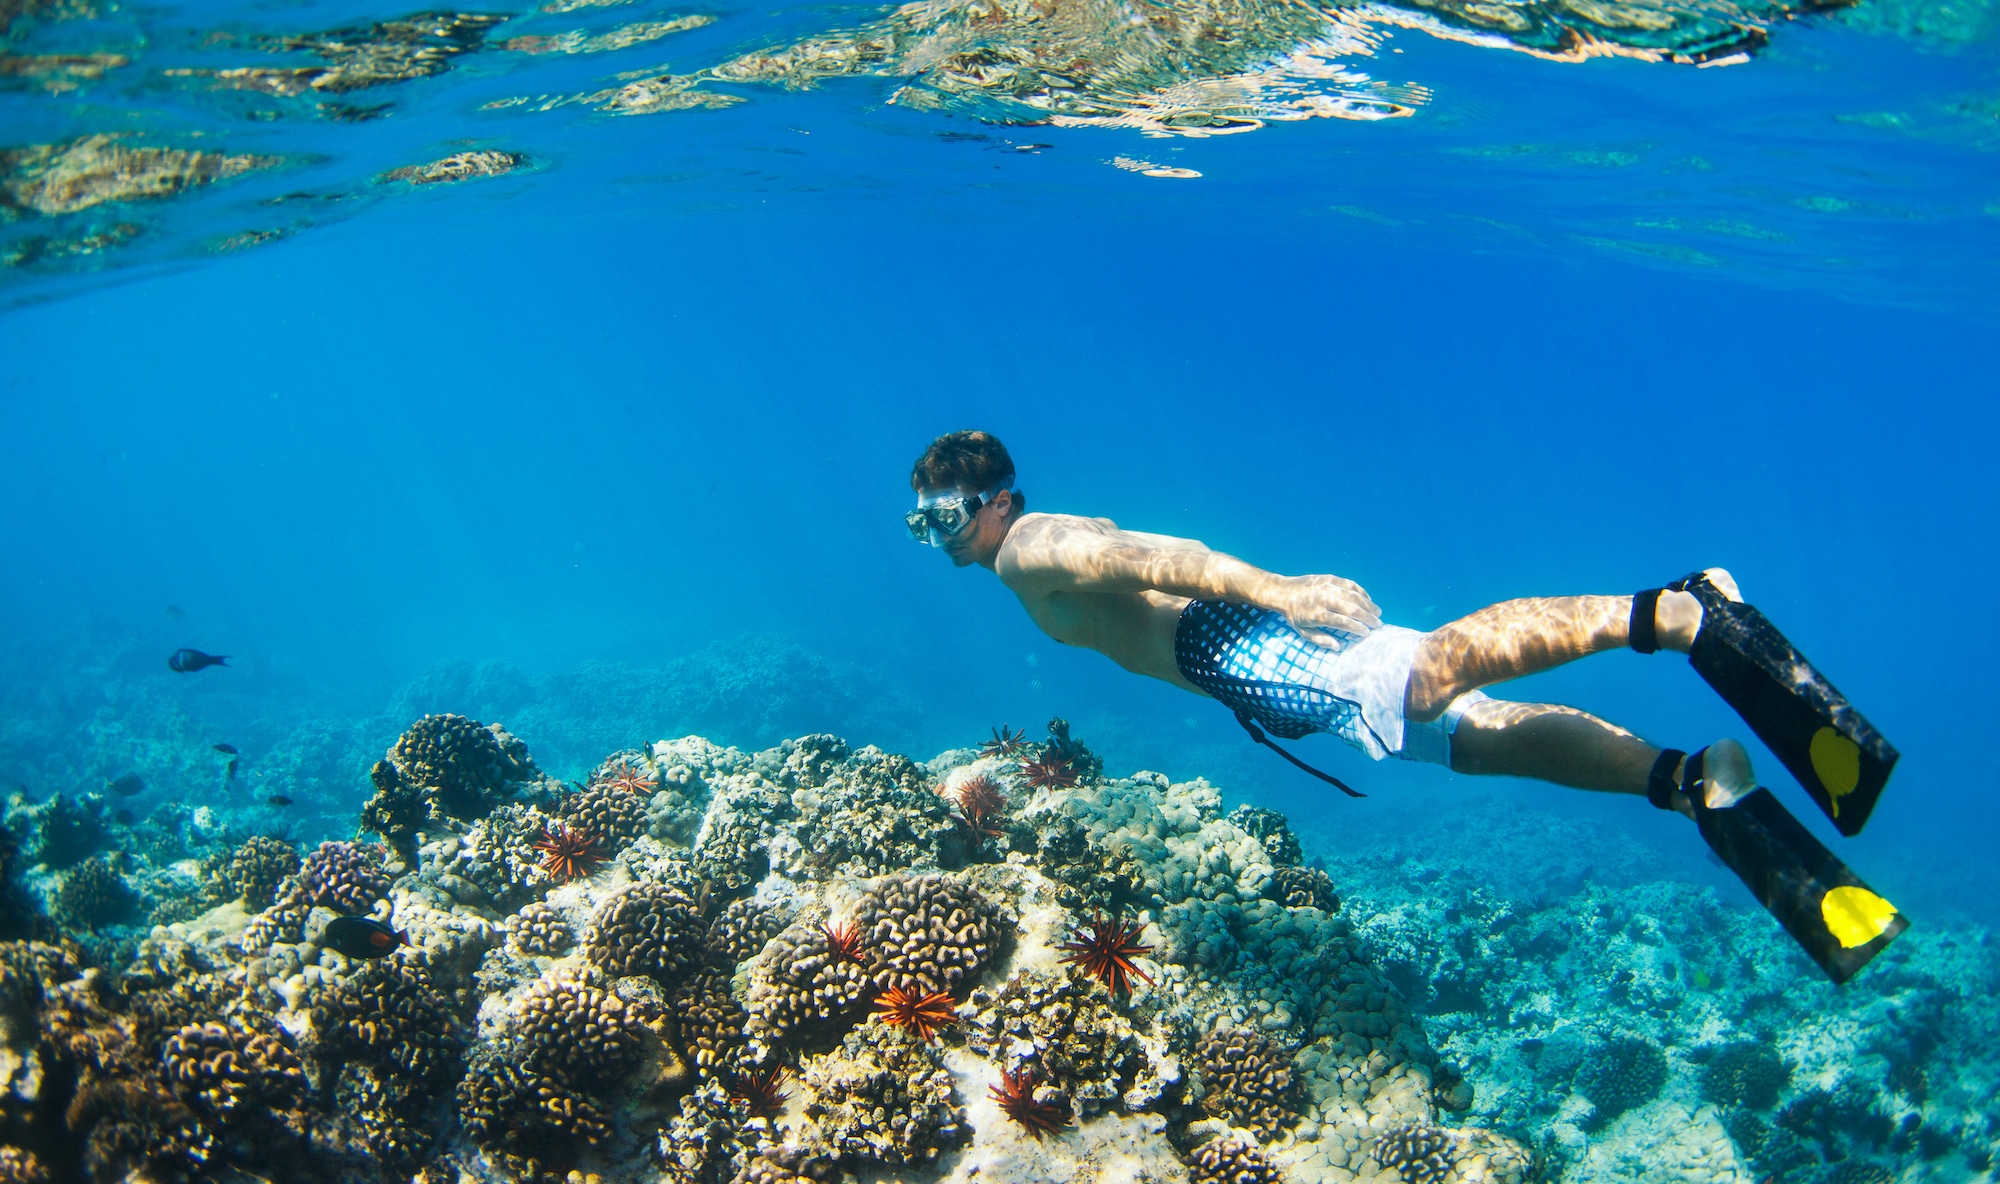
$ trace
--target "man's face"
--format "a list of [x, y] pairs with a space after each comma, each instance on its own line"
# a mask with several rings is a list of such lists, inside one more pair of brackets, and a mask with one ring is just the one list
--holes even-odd
[[[1006, 516], [1013, 504], [1011, 491], [1001, 491], [991, 503], [981, 505], [971, 523], [956, 535], [943, 537], [943, 550], [956, 566], [963, 567], [976, 564], [991, 567], [1006, 533]], [[924, 496], [929, 497], [941, 493], [955, 492], [968, 497], [980, 496], [980, 491], [967, 489], [924, 491]]]

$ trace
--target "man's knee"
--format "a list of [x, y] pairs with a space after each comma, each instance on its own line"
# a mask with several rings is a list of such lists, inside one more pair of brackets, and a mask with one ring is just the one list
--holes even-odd
[[1427, 723], [1438, 718], [1456, 698], [1477, 687], [1461, 685], [1459, 654], [1448, 631], [1441, 630], [1428, 635], [1417, 649], [1406, 686], [1403, 705], [1405, 721]]

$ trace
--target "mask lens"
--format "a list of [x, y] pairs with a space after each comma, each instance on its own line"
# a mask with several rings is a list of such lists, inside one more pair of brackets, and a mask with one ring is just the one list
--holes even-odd
[[911, 511], [905, 515], [906, 526], [912, 539], [920, 543], [929, 543], [931, 527], [930, 516], [927, 510], [920, 509]]

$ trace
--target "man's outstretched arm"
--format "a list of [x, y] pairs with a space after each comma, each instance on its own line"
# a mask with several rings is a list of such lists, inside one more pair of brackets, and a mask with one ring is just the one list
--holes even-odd
[[1191, 599], [1220, 599], [1250, 604], [1280, 612], [1307, 637], [1321, 644], [1335, 644], [1327, 629], [1361, 636], [1380, 624], [1379, 609], [1355, 582], [1332, 575], [1283, 576], [1264, 570], [1192, 540], [1120, 530], [1106, 521], [1036, 514], [1016, 528], [1001, 559], [1002, 575], [1047, 591], [1126, 593], [1151, 591]]

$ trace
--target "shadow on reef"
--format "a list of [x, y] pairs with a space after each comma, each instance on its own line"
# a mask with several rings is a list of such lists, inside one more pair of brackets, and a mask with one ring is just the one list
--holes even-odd
[[[1059, 719], [1037, 743], [1011, 732], [923, 763], [818, 733], [749, 753], [691, 736], [613, 752], [574, 784], [548, 777], [512, 733], [464, 716], [433, 713], [413, 722], [374, 767], [363, 838], [311, 844], [186, 826], [146, 844], [115, 820], [81, 852], [60, 838], [81, 806], [13, 804], [20, 849], [77, 856], [17, 882], [25, 928], [0, 947], [0, 1181], [448, 1180], [829, 1181], [892, 1171], [902, 1180], [1525, 1181], [1533, 1157], [1506, 1135], [1446, 1120], [1470, 1103], [1397, 990], [1355, 942], [1326, 872], [1308, 867], [1283, 816], [1248, 806], [1227, 814], [1213, 785], [1142, 772], [1115, 779]], [[340, 916], [383, 921], [403, 938], [353, 957], [328, 924]], [[1760, 1064], [1717, 1061], [1752, 1082]]]

